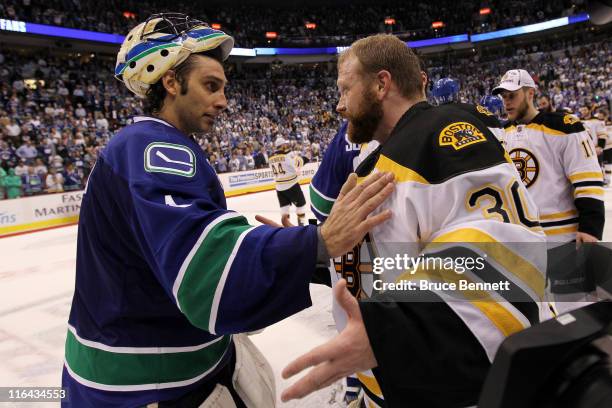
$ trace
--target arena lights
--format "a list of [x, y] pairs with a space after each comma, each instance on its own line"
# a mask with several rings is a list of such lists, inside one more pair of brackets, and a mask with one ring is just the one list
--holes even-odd
[[212, 28], [216, 30], [221, 30], [222, 26], [221, 24], [217, 23], [213, 23], [211, 24], [211, 28]]
[[450, 36], [446, 37], [434, 38], [422, 40], [412, 41], [408, 41], [407, 45], [412, 48], [420, 48], [439, 45], [444, 45], [460, 43], [469, 41], [469, 36], [466, 34], [462, 34], [458, 35]]
[[513, 36], [531, 33], [551, 29], [589, 20], [589, 15], [585, 13], [578, 15], [556, 19], [539, 23], [505, 29], [497, 31], [480, 34], [471, 35], [469, 39], [473, 42], [478, 42]]
[[488, 8], [481, 8], [479, 12], [480, 15], [487, 15], [491, 13], [491, 9], [487, 7]]
[[124, 11], [123, 14], [123, 16], [127, 19], [134, 19], [136, 18], [136, 14], [132, 12], [128, 11]]
[[311, 22], [307, 22], [305, 25], [306, 28], [310, 30], [312, 30], [316, 29], [317, 26], [316, 23]]
[[278, 33], [276, 32], [266, 32], [265, 34], [265, 38], [270, 39], [276, 39], [278, 37]]
[[385, 17], [384, 24], [387, 25], [392, 25], [396, 24], [396, 20], [394, 18], [388, 17], [386, 19]]
[[444, 23], [441, 21], [436, 21], [432, 23], [432, 28], [435, 29], [441, 28], [444, 27]]
[[[453, 36], [413, 41], [406, 43], [413, 48], [417, 48], [459, 43], [468, 41], [477, 42], [524, 34], [582, 22], [589, 20], [589, 15], [584, 13], [536, 24], [513, 28], [492, 32], [472, 35], [462, 34]], [[83, 30], [73, 29], [14, 20], [0, 19], [0, 31], [9, 31], [53, 37], [59, 37], [87, 41], [100, 42], [121, 45], [125, 37], [120, 35]], [[260, 55], [312, 55], [337, 54], [345, 48], [333, 46], [324, 48], [257, 48], [253, 49], [241, 48], [233, 48], [230, 55], [234, 56], [253, 57]], [[271, 39], [278, 38], [278, 32], [267, 32], [265, 37]], [[275, 37], [270, 38], [267, 34], [271, 34]]]

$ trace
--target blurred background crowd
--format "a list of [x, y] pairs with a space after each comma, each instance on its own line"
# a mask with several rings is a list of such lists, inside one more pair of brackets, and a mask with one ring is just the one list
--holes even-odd
[[[129, 123], [132, 117], [143, 114], [142, 102], [113, 77], [114, 60], [96, 55], [61, 56], [38, 52], [13, 52], [0, 48], [0, 199], [82, 189], [100, 151], [120, 128]], [[277, 137], [289, 139], [293, 149], [301, 154], [305, 162], [320, 160], [342, 121], [335, 111], [337, 98], [335, 62], [285, 64], [277, 62], [262, 64], [228, 64], [226, 68], [229, 83], [226, 89], [228, 108], [216, 122], [212, 133], [195, 136], [218, 173], [240, 171], [266, 167]], [[612, 43], [610, 38], [595, 38], [585, 30], [563, 41], [543, 40], [520, 46], [511, 45], [475, 49], [468, 55], [454, 56], [451, 52], [422, 57], [431, 82], [450, 75], [461, 82], [461, 101], [476, 103], [494, 87], [506, 70], [516, 68], [528, 69], [538, 84], [540, 95], [548, 96], [554, 108], [577, 112], [579, 107], [586, 106], [594, 113], [599, 112], [608, 120], [612, 101]], [[366, 16], [370, 13], [394, 15], [398, 24], [418, 28], [419, 15], [442, 16], [447, 23], [444, 34], [513, 26], [555, 17], [580, 10], [582, 1], [537, 2], [533, 1], [487, 2], [498, 10], [485, 26], [466, 2], [445, 0], [416, 11], [402, 7], [401, 1], [384, 1], [366, 8], [355, 5], [323, 11], [315, 7], [307, 11], [321, 26], [320, 37], [386, 31]], [[8, 0], [0, 4], [0, 16], [101, 31], [126, 33], [133, 20], [122, 15], [120, 10], [136, 8], [137, 3], [112, 0], [105, 3], [81, 0], [68, 0], [43, 2], [36, 0]], [[272, 18], [269, 10], [243, 6], [231, 11], [215, 6], [215, 15], [194, 2], [172, 8], [193, 11], [195, 15], [230, 26], [240, 45], [252, 45], [258, 42], [257, 26], [293, 20], [291, 10], [279, 10], [283, 18]], [[134, 21], [138, 20], [169, 1], [138, 2], [139, 12]]]
[[[210, 23], [220, 24], [222, 28], [235, 37], [239, 47], [267, 46], [271, 44], [284, 46], [305, 45], [348, 45], [361, 36], [379, 32], [393, 33], [406, 40], [413, 40], [464, 33], [478, 33], [534, 23], [574, 14], [585, 10], [585, 0], [559, 0], [553, 1], [527, 0], [490, 0], [478, 2], [470, 0], [442, 0], [421, 3], [415, 7], [403, 0], [381, 0], [374, 2], [366, 0], [337, 1], [333, 4], [320, 0], [311, 0], [306, 7], [303, 3], [295, 4], [290, 0], [282, 2], [262, 1], [244, 2], [212, 0], [204, 2], [165, 0], [110, 0], [103, 2], [92, 0], [4, 0], [0, 5], [0, 15], [10, 19], [124, 35], [129, 29], [153, 13], [178, 11], [195, 16]], [[482, 8], [492, 8], [496, 13], [480, 14]], [[431, 27], [431, 21], [441, 21], [443, 25], [436, 28]], [[276, 32], [276, 38], [266, 38], [266, 32]]]

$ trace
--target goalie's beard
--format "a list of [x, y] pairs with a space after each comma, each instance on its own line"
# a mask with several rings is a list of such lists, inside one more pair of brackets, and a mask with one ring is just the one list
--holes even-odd
[[347, 133], [351, 142], [358, 144], [367, 143], [373, 140], [374, 135], [380, 124], [384, 115], [381, 101], [377, 100], [373, 90], [369, 89], [364, 94], [358, 110], [355, 114], [346, 113], [345, 117], [349, 120]]

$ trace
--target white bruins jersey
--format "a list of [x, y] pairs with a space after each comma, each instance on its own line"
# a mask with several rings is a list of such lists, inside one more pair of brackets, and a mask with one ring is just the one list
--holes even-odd
[[[435, 107], [423, 102], [415, 105], [403, 116], [384, 145], [362, 161], [357, 171], [360, 179], [375, 171], [393, 172], [396, 179], [395, 191], [374, 213], [390, 209], [393, 215], [391, 220], [376, 227], [368, 234], [361, 245], [334, 262], [335, 272], [347, 280], [347, 287], [353, 295], [364, 301], [382, 291], [380, 283], [415, 282], [487, 282], [498, 279], [507, 281], [511, 288], [508, 293], [486, 290], [458, 299], [444, 290], [431, 289], [433, 296], [446, 305], [441, 319], [458, 321], [461, 333], [443, 332], [430, 316], [422, 316], [421, 323], [432, 321], [432, 331], [415, 333], [414, 336], [440, 336], [447, 339], [459, 336], [475, 337], [478, 350], [490, 363], [504, 338], [552, 316], [542, 302], [545, 289], [546, 239], [539, 224], [537, 208], [520, 180], [512, 162], [488, 127], [478, 116], [452, 104]], [[462, 272], [396, 268], [385, 268], [382, 274], [375, 270], [377, 259], [391, 259], [401, 254], [414, 258], [455, 256], [458, 252], [470, 256], [480, 256], [486, 266], [486, 274], [471, 268]], [[368, 407], [386, 406], [380, 383], [372, 371], [357, 374], [363, 385]]]
[[[368, 264], [373, 254], [370, 253], [368, 244], [364, 244], [356, 247], [343, 256], [333, 259], [330, 268], [330, 273], [332, 288], [343, 277], [347, 282], [347, 287], [351, 294], [358, 299], [364, 299], [370, 297], [373, 291], [373, 277], [371, 269], [364, 271], [358, 266]], [[373, 399], [369, 395], [376, 394], [378, 398], [383, 399], [381, 391], [371, 370], [355, 374], [366, 391], [364, 398], [366, 402], [367, 407], [377, 408], [381, 406]], [[378, 148], [381, 145], [376, 141], [372, 141], [368, 143], [361, 144], [359, 155], [353, 159], [353, 171], [356, 171], [362, 161]], [[337, 303], [334, 297], [332, 303], [332, 313], [338, 332], [342, 331], [346, 325], [347, 317], [345, 312]], [[354, 270], [346, 266], [353, 262], [356, 267]], [[346, 174], [347, 179], [349, 174]]]
[[584, 127], [588, 133], [594, 146], [598, 146], [600, 139], [604, 141], [604, 146], [606, 146], [608, 148], [612, 148], [612, 144], [608, 147], [607, 146], [608, 142], [608, 134], [604, 122], [598, 119], [592, 118], [581, 121]]
[[269, 165], [274, 175], [277, 191], [283, 191], [287, 190], [300, 181], [299, 178], [302, 166], [303, 166], [303, 160], [297, 153], [293, 152], [283, 153], [279, 151], [269, 158]]
[[[371, 273], [362, 275], [347, 273], [346, 268], [343, 269], [343, 264], [346, 265], [347, 260], [354, 259], [356, 264], [371, 259], [371, 255], [368, 251], [368, 245], [358, 246], [358, 247], [341, 257], [335, 258], [330, 268], [330, 273], [332, 288], [342, 278], [346, 279], [347, 283], [347, 287], [352, 294], [359, 299], [370, 297], [373, 291], [372, 284], [373, 281]], [[356, 171], [359, 166], [363, 161], [367, 157], [381, 145], [376, 140], [371, 142], [362, 144], [359, 155], [353, 159], [353, 171]], [[343, 329], [346, 324], [346, 315], [343, 310], [339, 307], [334, 298], [332, 309], [335, 322], [339, 331]], [[346, 174], [347, 179], [349, 174]]]
[[607, 150], [612, 149], [612, 125], [606, 125], [605, 128], [607, 136], [606, 143], [604, 150]]
[[[602, 173], [596, 157], [595, 147], [591, 138], [578, 119], [570, 114], [540, 112], [529, 124], [506, 124], [502, 142], [529, 192], [539, 209], [541, 225], [549, 242], [567, 242], [575, 240], [579, 226], [580, 214], [576, 204], [578, 198], [597, 200], [603, 204], [604, 191]], [[589, 200], [582, 200], [588, 206], [593, 205]], [[596, 236], [594, 232], [584, 231]]]

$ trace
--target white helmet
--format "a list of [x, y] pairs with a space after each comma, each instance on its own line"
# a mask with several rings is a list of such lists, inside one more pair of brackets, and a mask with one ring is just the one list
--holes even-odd
[[150, 86], [154, 84], [169, 70], [180, 64], [191, 54], [204, 52], [219, 48], [221, 52], [221, 60], [227, 59], [234, 45], [234, 38], [221, 31], [212, 29], [204, 22], [190, 18], [186, 15], [179, 13], [163, 13], [152, 15], [144, 22], [133, 28], [126, 37], [118, 53], [115, 74], [116, 78], [125, 83], [128, 89], [140, 97], [145, 97], [146, 93]]
[[277, 149], [284, 145], [289, 143], [289, 142], [281, 137], [280, 137], [275, 140], [275, 144], [274, 144]]

